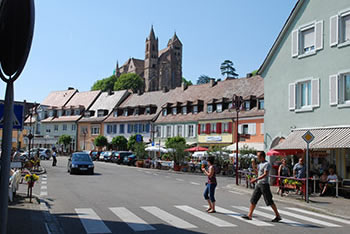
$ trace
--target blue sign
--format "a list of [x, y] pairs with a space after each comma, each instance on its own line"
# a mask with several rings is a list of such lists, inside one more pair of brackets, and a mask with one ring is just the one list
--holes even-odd
[[[23, 117], [24, 105], [14, 104], [13, 129], [18, 129], [22, 130], [23, 128], [23, 121], [24, 121]], [[2, 103], [0, 103], [0, 128], [3, 128], [4, 120], [4, 104]]]
[[156, 143], [152, 142], [152, 146], [156, 145], [154, 144]]
[[142, 139], [142, 135], [138, 134], [136, 136], [136, 142], [139, 142], [137, 143], [144, 141]]

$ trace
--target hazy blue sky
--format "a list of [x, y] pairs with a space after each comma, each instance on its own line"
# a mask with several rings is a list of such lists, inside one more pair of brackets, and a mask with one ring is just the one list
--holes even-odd
[[[183, 76], [195, 83], [198, 77], [202, 74], [222, 79], [219, 66], [226, 59], [233, 61], [237, 72], [241, 77], [254, 70], [259, 68], [294, 6], [297, 0], [178, 0], [174, 1], [162, 0], [49, 0], [36, 0], [36, 16], [33, 42], [30, 54], [25, 68], [22, 74], [15, 84], [15, 99], [41, 102], [51, 91], [62, 90], [73, 87], [83, 91], [89, 90], [95, 81], [112, 75], [117, 59], [121, 65], [130, 57], [144, 59], [145, 41], [153, 24], [156, 35], [159, 39], [159, 49], [165, 48], [168, 41], [173, 35], [175, 31], [183, 44]], [[5, 85], [1, 82], [1, 100], [5, 94]]]

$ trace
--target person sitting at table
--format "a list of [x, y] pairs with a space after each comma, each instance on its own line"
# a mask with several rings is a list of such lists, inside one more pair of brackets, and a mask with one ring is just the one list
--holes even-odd
[[324, 187], [323, 191], [321, 192], [320, 196], [325, 196], [326, 192], [330, 189], [334, 188], [336, 184], [338, 178], [335, 172], [334, 168], [329, 168], [329, 174], [327, 178], [327, 183]]
[[320, 194], [321, 196], [322, 192], [328, 181], [328, 174], [326, 170], [324, 171], [323, 172], [321, 176], [320, 175], [319, 182]]
[[[306, 176], [306, 167], [304, 163], [304, 159], [302, 157], [300, 158], [298, 163], [294, 165], [293, 170], [293, 176], [298, 179], [304, 179]], [[298, 185], [296, 189], [296, 193], [297, 195], [300, 191], [300, 194], [302, 194], [300, 185], [299, 187]], [[304, 183], [303, 181], [302, 183]]]
[[[282, 161], [281, 165], [279, 167], [278, 172], [278, 176], [280, 177], [280, 176], [284, 177], [288, 177], [290, 176], [290, 172], [288, 167], [287, 164], [286, 159], [282, 159], [281, 161]], [[279, 179], [279, 188], [277, 192], [278, 195], [280, 191], [281, 192], [281, 196], [283, 196], [285, 191], [284, 184], [284, 182], [285, 178], [281, 178], [277, 178]]]

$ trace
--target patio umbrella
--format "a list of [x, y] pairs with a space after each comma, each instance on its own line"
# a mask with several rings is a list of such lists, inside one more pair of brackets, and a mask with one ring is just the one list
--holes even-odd
[[204, 147], [196, 146], [197, 147], [193, 147], [185, 150], [187, 152], [192, 152], [203, 151], [207, 151], [208, 149]]
[[146, 148], [145, 147], [145, 151], [152, 152], [157, 152], [166, 153], [168, 152], [165, 148], [157, 146], [151, 146]]

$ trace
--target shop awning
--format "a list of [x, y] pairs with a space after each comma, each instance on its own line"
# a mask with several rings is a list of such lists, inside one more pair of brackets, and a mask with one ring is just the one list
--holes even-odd
[[[256, 149], [254, 150], [260, 151], [264, 150], [264, 143], [254, 142], [239, 142], [238, 144], [238, 148], [241, 149], [241, 148], [247, 146], [245, 147]], [[226, 150], [233, 151], [237, 150], [236, 149], [236, 143], [232, 144], [223, 148]]]
[[296, 129], [292, 130], [285, 140], [272, 149], [277, 150], [300, 149], [306, 149], [307, 145], [305, 141], [303, 140], [302, 136], [309, 130], [314, 136], [314, 140], [310, 143], [309, 148], [312, 149], [325, 149], [346, 148], [350, 148], [350, 126], [343, 127], [342, 125], [338, 127], [325, 127], [321, 128], [301, 129]]

